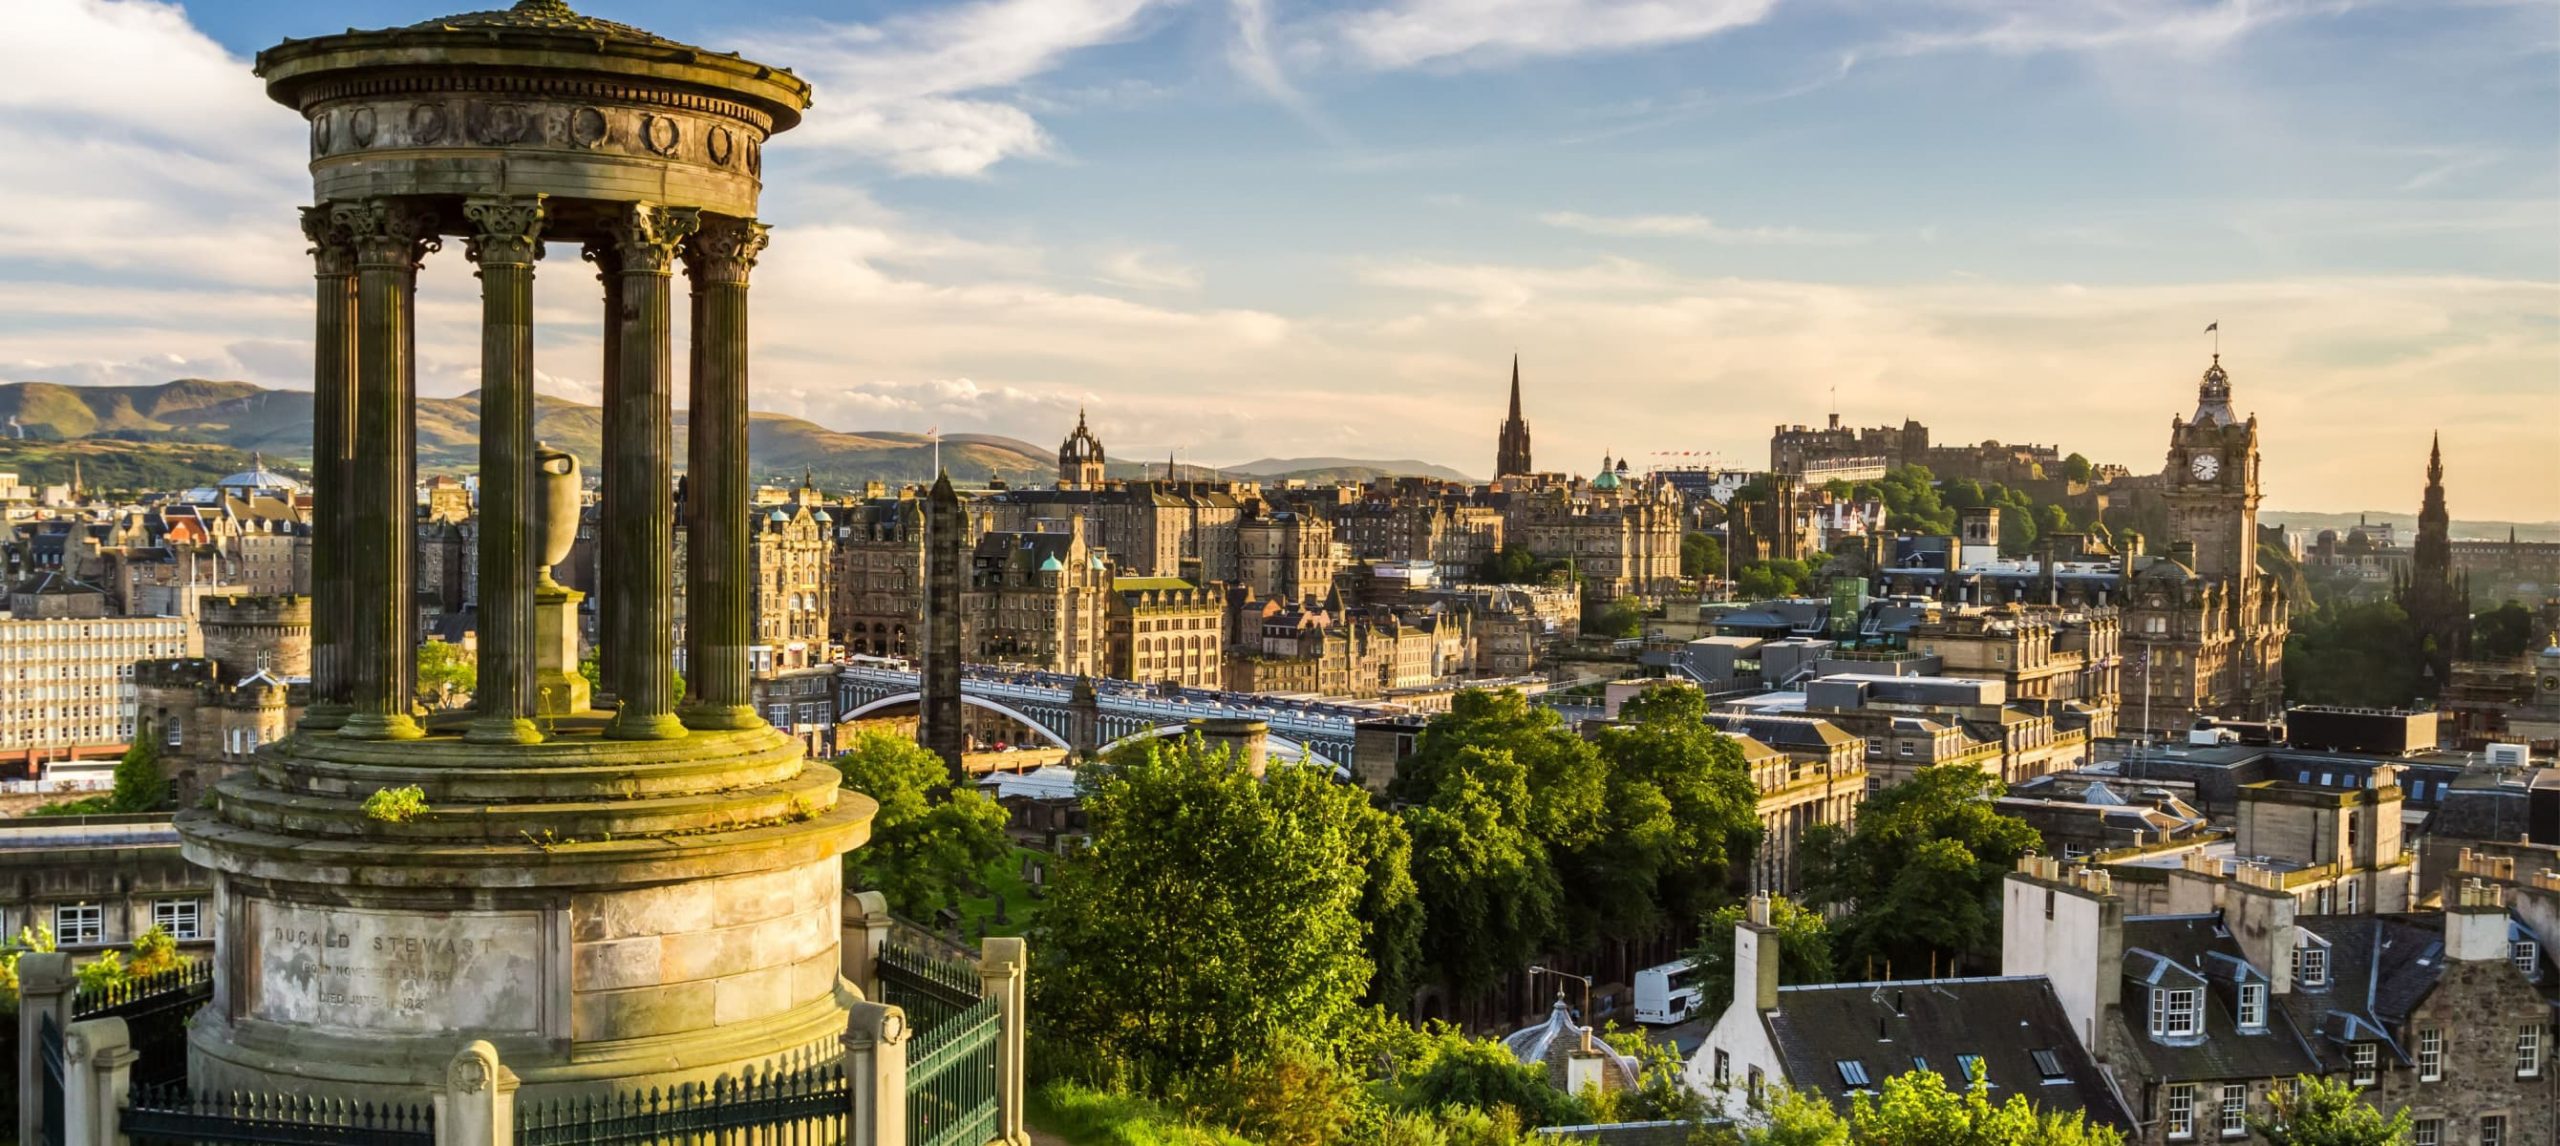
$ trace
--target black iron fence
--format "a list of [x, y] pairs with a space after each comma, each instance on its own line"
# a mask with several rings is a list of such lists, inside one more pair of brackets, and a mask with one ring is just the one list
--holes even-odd
[[922, 1030], [907, 1044], [907, 1125], [909, 1146], [978, 1146], [992, 1138], [999, 1116], [997, 1041], [1003, 1033], [999, 1000], [990, 998], [964, 1009], [929, 1030]]
[[77, 1020], [117, 1017], [126, 1020], [132, 1049], [138, 1055], [130, 1075], [135, 1083], [156, 1086], [186, 1081], [188, 1023], [196, 1012], [211, 999], [214, 969], [210, 960], [196, 960], [178, 968], [81, 991], [74, 998], [73, 1014]]
[[648, 1144], [687, 1146], [749, 1142], [774, 1146], [830, 1146], [846, 1139], [853, 1101], [841, 1058], [819, 1061], [813, 1059], [787, 1068], [747, 1069], [739, 1076], [722, 1076], [713, 1082], [607, 1096], [562, 1099], [519, 1107], [514, 1135], [517, 1146], [618, 1146]]
[[237, 1092], [197, 1095], [181, 1085], [136, 1085], [121, 1126], [131, 1146], [229, 1146], [233, 1144], [268, 1144], [272, 1146], [435, 1146], [433, 1107], [271, 1093]]
[[38, 1142], [33, 1146], [65, 1146], [65, 1053], [63, 1032], [49, 1010], [40, 1017], [38, 1060], [37, 1066], [40, 1113], [37, 1128]]
[[984, 989], [977, 967], [969, 961], [936, 956], [920, 948], [892, 941], [882, 944], [877, 961], [883, 1003], [903, 1008], [912, 1029], [920, 1034], [931, 1031], [979, 1002]]

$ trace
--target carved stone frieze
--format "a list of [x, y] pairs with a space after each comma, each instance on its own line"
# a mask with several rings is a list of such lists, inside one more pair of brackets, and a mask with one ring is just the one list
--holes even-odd
[[762, 129], [748, 120], [712, 111], [565, 99], [401, 95], [345, 102], [312, 115], [312, 157], [317, 160], [356, 151], [416, 150], [443, 147], [543, 151], [622, 155], [760, 176]]

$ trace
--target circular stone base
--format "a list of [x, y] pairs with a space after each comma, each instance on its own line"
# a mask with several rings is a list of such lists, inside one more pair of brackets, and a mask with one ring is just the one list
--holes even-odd
[[[876, 806], [771, 728], [691, 735], [675, 741], [616, 741], [584, 721], [534, 745], [473, 744], [449, 726], [407, 743], [297, 735], [214, 789], [213, 807], [179, 815], [185, 855], [215, 872], [216, 994], [189, 1034], [196, 1087], [422, 1099], [466, 1043], [485, 1038], [524, 1085], [523, 1102], [643, 1090], [832, 1053], [850, 993], [840, 978], [841, 854], [865, 841]], [[365, 808], [376, 791], [417, 787], [426, 809], [393, 821]]]

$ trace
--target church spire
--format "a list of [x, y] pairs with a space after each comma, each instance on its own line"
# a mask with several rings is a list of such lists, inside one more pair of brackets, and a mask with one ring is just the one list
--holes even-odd
[[1530, 434], [1523, 415], [1518, 355], [1515, 351], [1511, 379], [1509, 414], [1499, 433], [1495, 478], [1531, 474]]

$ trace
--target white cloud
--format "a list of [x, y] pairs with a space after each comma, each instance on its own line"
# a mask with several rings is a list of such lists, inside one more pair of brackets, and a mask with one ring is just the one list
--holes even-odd
[[2131, 47], [2154, 48], [2192, 56], [2212, 53], [2272, 23], [2308, 16], [2339, 13], [2356, 7], [2354, 0], [2076, 0], [2052, 4], [2043, 0], [1938, 0], [1950, 26], [1905, 32], [1885, 49], [1901, 53], [1969, 49], [2016, 55], [2056, 51], [2085, 52]]
[[794, 142], [838, 147], [882, 161], [904, 174], [974, 176], [1008, 158], [1050, 154], [1054, 143], [1026, 108], [996, 95], [1050, 70], [1076, 51], [1129, 38], [1138, 31], [1144, 15], [1163, 0], [981, 0], [869, 24], [831, 26], [814, 35], [769, 36], [749, 42], [750, 53], [789, 59], [814, 82], [827, 110], [794, 134]]
[[1726, 227], [1705, 216], [1691, 214], [1619, 216], [1593, 216], [1569, 210], [1541, 214], [1540, 221], [1552, 227], [1610, 237], [1655, 238], [1687, 238], [1719, 243], [1767, 245], [1852, 245], [1866, 241], [1864, 235], [1786, 227]]
[[1103, 280], [1118, 285], [1148, 290], [1193, 291], [1201, 286], [1201, 275], [1197, 267], [1159, 261], [1159, 252], [1145, 250], [1122, 250], [1103, 257], [1099, 265]]
[[1390, 5], [1352, 13], [1341, 20], [1338, 32], [1345, 46], [1361, 61], [1376, 68], [1396, 69], [1436, 63], [1478, 63], [1539, 56], [1559, 56], [1639, 48], [1697, 40], [1763, 20], [1776, 0], [1399, 0]]

